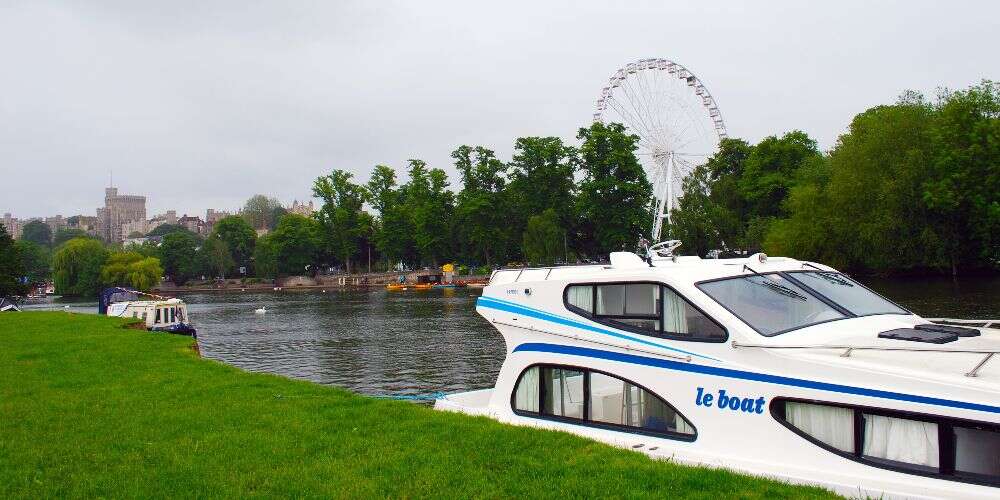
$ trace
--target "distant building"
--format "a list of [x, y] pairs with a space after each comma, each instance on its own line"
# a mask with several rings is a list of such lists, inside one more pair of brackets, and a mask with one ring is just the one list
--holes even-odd
[[305, 216], [311, 216], [314, 211], [314, 206], [313, 201], [309, 200], [308, 204], [303, 203], [299, 203], [298, 200], [293, 200], [292, 206], [288, 209], [289, 213], [292, 213]]
[[188, 216], [185, 214], [180, 218], [179, 218], [177, 223], [195, 234], [204, 234], [205, 223], [198, 216]]
[[225, 211], [211, 209], [207, 209], [206, 213], [205, 224], [205, 233], [210, 234], [214, 227], [215, 223], [222, 219], [233, 215], [232, 213]]
[[136, 195], [119, 195], [116, 187], [105, 188], [105, 202], [104, 207], [96, 209], [102, 238], [109, 242], [115, 243], [122, 242], [127, 235], [122, 233], [123, 224], [146, 219], [146, 197]]
[[98, 217], [92, 216], [77, 215], [66, 218], [67, 225], [71, 229], [78, 229], [86, 233], [91, 236], [100, 236], [99, 221]]
[[11, 236], [14, 240], [20, 238], [22, 231], [23, 224], [20, 220], [14, 217], [9, 213], [5, 213], [3, 219], [2, 223], [6, 230]]
[[61, 215], [57, 215], [53, 217], [47, 217], [44, 219], [44, 223], [49, 226], [51, 232], [53, 236], [56, 234], [59, 229], [67, 228], [68, 224], [67, 220]]

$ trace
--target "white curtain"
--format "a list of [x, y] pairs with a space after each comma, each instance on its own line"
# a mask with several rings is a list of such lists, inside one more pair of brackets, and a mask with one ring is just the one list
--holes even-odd
[[535, 412], [539, 411], [538, 405], [539, 401], [539, 367], [534, 367], [524, 372], [518, 384], [515, 396], [515, 407], [520, 410]]
[[589, 312], [593, 313], [593, 290], [592, 286], [570, 286], [568, 292], [568, 300], [569, 304]]
[[796, 428], [824, 443], [842, 451], [854, 452], [854, 410], [832, 406], [793, 402], [785, 402], [785, 409], [786, 421]]
[[664, 328], [664, 332], [681, 333], [689, 333], [686, 314], [686, 303], [682, 298], [669, 289], [664, 288], [663, 293], [663, 306]]
[[939, 445], [937, 424], [898, 418], [865, 414], [865, 426], [863, 454], [870, 457], [936, 468], [939, 466]]
[[620, 315], [624, 314], [625, 285], [602, 285], [597, 287], [597, 314], [601, 314]]
[[956, 438], [956, 469], [960, 471], [995, 476], [1000, 476], [1000, 433], [996, 432], [969, 428], [955, 427], [954, 430]]
[[689, 425], [687, 421], [678, 413], [675, 413], [675, 430], [679, 433], [693, 435], [695, 432], [693, 427]]

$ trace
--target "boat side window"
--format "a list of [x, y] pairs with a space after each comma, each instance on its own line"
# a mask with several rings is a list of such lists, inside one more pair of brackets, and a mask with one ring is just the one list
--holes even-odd
[[874, 466], [898, 471], [982, 484], [1000, 485], [1000, 425], [971, 422], [952, 418], [913, 414], [905, 412], [810, 402], [776, 399], [771, 406], [772, 413], [779, 422], [823, 447], [854, 460]]
[[527, 368], [521, 375], [511, 398], [512, 407], [517, 414], [578, 421], [582, 424], [628, 431], [661, 435], [689, 440], [693, 440], [696, 434], [695, 427], [673, 407], [651, 392], [638, 385], [620, 378], [600, 372], [581, 368], [550, 365], [538, 365]]
[[542, 401], [541, 414], [559, 416], [570, 418], [582, 419], [584, 415], [584, 375], [582, 371], [551, 367], [546, 367], [541, 370]]
[[591, 419], [596, 422], [639, 428], [654, 432], [694, 435], [694, 428], [680, 413], [650, 392], [625, 380], [598, 372], [590, 373], [590, 399]]
[[156, 311], [154, 323], [158, 324], [159, 323], [161, 322], [161, 310], [160, 308], [156, 308]]
[[669, 288], [664, 288], [662, 305], [663, 311], [663, 331], [668, 334], [682, 338], [693, 337], [707, 340], [724, 341], [727, 336], [725, 330], [694, 307], [682, 297]]
[[567, 286], [565, 293], [565, 303], [568, 310], [610, 326], [652, 336], [685, 340], [724, 342], [728, 333], [717, 323], [672, 289], [659, 283], [637, 282], [636, 283], [578, 284]]
[[589, 316], [593, 314], [594, 287], [590, 285], [575, 285], [567, 287], [566, 298], [567, 304], [579, 312]]
[[171, 323], [176, 322], [176, 308], [172, 306], [169, 310], [170, 312], [170, 321]]

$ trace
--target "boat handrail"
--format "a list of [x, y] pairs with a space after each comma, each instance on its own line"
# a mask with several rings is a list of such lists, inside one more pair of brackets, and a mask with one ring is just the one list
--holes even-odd
[[983, 358], [974, 368], [964, 375], [968, 377], [976, 377], [979, 371], [994, 355], [999, 354], [1000, 350], [992, 349], [954, 349], [899, 347], [884, 346], [816, 344], [804, 345], [774, 345], [741, 343], [737, 341], [731, 341], [732, 348], [789, 349], [819, 349], [844, 350], [840, 357], [850, 357], [853, 351], [861, 351], [865, 350], [878, 351], [928, 352], [939, 353], [982, 354]]
[[562, 333], [534, 327], [532, 324], [528, 326], [492, 319], [493, 323], [536, 332], [543, 333], [606, 346], [619, 348], [663, 357], [673, 359], [681, 360], [687, 362], [691, 362], [692, 358], [690, 355], [686, 356], [649, 350], [630, 346], [625, 346], [618, 344], [603, 342], [589, 338], [583, 337], [578, 334], [572, 334]]
[[966, 325], [972, 327], [995, 329], [1000, 329], [1000, 319], [964, 319], [942, 318], [923, 318], [933, 323], [946, 324]]
[[517, 275], [512, 283], [518, 282], [524, 271], [546, 271], [543, 281], [548, 280], [552, 271], [557, 269], [578, 268], [598, 268], [606, 269], [610, 267], [607, 263], [582, 263], [580, 264], [571, 264], [550, 266], [536, 267], [527, 266], [523, 267], [516, 267], [502, 268], [492, 271], [489, 281], [492, 282], [498, 273], [505, 272], [512, 272], [516, 271]]

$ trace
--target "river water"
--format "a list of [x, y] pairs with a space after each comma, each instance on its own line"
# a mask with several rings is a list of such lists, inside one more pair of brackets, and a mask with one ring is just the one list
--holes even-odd
[[[466, 289], [390, 292], [380, 289], [217, 293], [189, 293], [182, 296], [198, 329], [202, 355], [251, 371], [268, 372], [338, 386], [369, 395], [425, 395], [438, 392], [452, 392], [492, 386], [506, 353], [501, 335], [473, 310], [480, 290]], [[1000, 318], [1000, 278], [954, 280], [950, 279], [925, 279], [864, 280], [870, 287], [924, 317]], [[27, 307], [96, 312], [96, 303], [55, 303]], [[266, 306], [267, 314], [259, 315], [253, 311]]]

